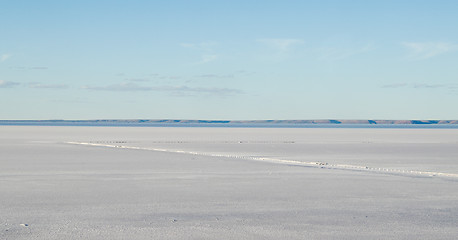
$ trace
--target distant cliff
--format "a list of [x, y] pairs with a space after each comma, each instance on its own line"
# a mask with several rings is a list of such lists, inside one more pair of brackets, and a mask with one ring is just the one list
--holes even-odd
[[322, 119], [320, 120], [142, 120], [150, 122], [175, 123], [235, 123], [254, 124], [258, 123], [263, 124], [458, 124], [458, 120], [349, 120], [327, 119]]
[[162, 124], [216, 124], [214, 125], [223, 124], [273, 124], [271, 125], [278, 124], [383, 124], [387, 125], [396, 124], [402, 124], [406, 125], [411, 124], [458, 124], [458, 120], [352, 120], [330, 119], [306, 120], [196, 120], [174, 119], [97, 119], [95, 120], [0, 120], [0, 125], [80, 125], [127, 125], [131, 124], [135, 125]]

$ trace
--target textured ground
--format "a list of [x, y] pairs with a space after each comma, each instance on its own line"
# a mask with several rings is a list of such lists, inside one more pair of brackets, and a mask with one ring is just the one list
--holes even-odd
[[[456, 239], [458, 232], [458, 181], [453, 174], [458, 174], [458, 129], [243, 129], [221, 128], [146, 128], [78, 127], [0, 127], [0, 239]], [[402, 174], [390, 172], [357, 170], [260, 161], [263, 157], [302, 162], [318, 162], [330, 165], [346, 165], [407, 171], [449, 173], [452, 177], [430, 176], [426, 174]], [[73, 144], [67, 142], [99, 144], [104, 146]]]

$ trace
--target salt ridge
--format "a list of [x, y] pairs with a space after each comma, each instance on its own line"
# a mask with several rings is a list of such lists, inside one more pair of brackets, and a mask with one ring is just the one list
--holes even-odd
[[201, 156], [220, 157], [232, 158], [256, 161], [268, 162], [272, 163], [296, 166], [302, 166], [329, 169], [360, 171], [384, 174], [407, 176], [415, 177], [416, 176], [449, 178], [458, 179], [458, 174], [426, 171], [406, 170], [387, 168], [379, 168], [355, 165], [337, 164], [331, 164], [320, 162], [306, 162], [276, 158], [247, 156], [210, 153], [190, 151], [176, 150], [157, 148], [136, 147], [132, 146], [115, 145], [95, 143], [85, 142], [64, 142], [68, 144], [115, 148], [127, 149], [142, 150], [173, 153], [177, 153], [195, 155]]

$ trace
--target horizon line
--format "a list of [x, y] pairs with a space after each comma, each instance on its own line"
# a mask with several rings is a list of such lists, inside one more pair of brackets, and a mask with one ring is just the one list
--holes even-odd
[[231, 124], [229, 123], [238, 124], [248, 123], [255, 124], [333, 124], [458, 124], [458, 120], [450, 119], [445, 120], [437, 119], [330, 119], [275, 119], [253, 120], [236, 120], [214, 119], [177, 119], [169, 118], [159, 119], [137, 118], [132, 119], [122, 118], [109, 118], [105, 119], [101, 118], [102, 119], [0, 119], [0, 122], [7, 123], [18, 123], [22, 122], [33, 123], [41, 123], [46, 122], [50, 123], [55, 122], [77, 122], [84, 123], [91, 122], [95, 123], [99, 122], [110, 122], [131, 123], [144, 124], [151, 123], [174, 124], [198, 123], [217, 124]]

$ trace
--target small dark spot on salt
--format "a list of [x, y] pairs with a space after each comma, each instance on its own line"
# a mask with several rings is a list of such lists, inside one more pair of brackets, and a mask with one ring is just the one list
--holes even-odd
[[172, 219], [171, 222], [175, 223], [175, 222], [179, 221], [176, 219]]
[[27, 227], [30, 225], [22, 223], [21, 225], [20, 223], [20, 226]]

